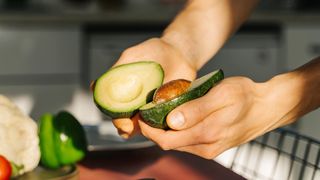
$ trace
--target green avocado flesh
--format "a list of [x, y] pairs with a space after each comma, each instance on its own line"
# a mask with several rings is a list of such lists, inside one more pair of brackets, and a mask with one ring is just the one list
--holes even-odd
[[112, 68], [95, 81], [95, 84], [93, 92], [94, 101], [98, 108], [105, 114], [113, 118], [127, 118], [132, 116], [136, 113], [139, 108], [149, 102], [147, 97], [150, 97], [150, 92], [161, 86], [164, 77], [164, 73], [162, 67], [157, 63], [150, 61], [142, 61], [138, 62], [125, 64]]
[[168, 129], [168, 127], [166, 123], [166, 117], [173, 109], [182, 104], [189, 101], [200, 97], [206, 94], [217, 82], [221, 81], [224, 77], [223, 71], [219, 69], [204, 76], [200, 78], [193, 81], [191, 85], [187, 91], [179, 96], [169, 101], [158, 104], [152, 102], [145, 105], [140, 108], [140, 114], [144, 121], [144, 122], [153, 127], [163, 129]]

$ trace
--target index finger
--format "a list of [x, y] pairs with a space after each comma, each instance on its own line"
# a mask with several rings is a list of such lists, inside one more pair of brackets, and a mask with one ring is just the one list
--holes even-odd
[[166, 131], [162, 129], [159, 129], [151, 127], [145, 123], [139, 120], [139, 124], [142, 134], [156, 143], [164, 150], [175, 149], [181, 147], [192, 145], [203, 144], [209, 144], [214, 142], [220, 139], [220, 136], [224, 133], [220, 133], [226, 129], [222, 123], [226, 117], [227, 119], [226, 114], [224, 110], [219, 111], [215, 112], [209, 116], [204, 120], [196, 125], [188, 129], [176, 131], [177, 130], [170, 130]]

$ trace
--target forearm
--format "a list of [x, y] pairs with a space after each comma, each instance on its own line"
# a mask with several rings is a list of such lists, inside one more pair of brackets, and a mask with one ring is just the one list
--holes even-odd
[[168, 27], [161, 38], [182, 52], [193, 67], [198, 70], [220, 49], [228, 38], [247, 18], [257, 3], [257, 0], [189, 0], [185, 8]]
[[268, 94], [270, 94], [268, 100], [275, 105], [273, 110], [275, 111], [277, 115], [281, 115], [279, 119], [275, 126], [282, 126], [293, 122], [303, 115], [320, 107], [320, 56], [301, 67], [291, 72], [276, 76], [266, 83], [269, 88]]

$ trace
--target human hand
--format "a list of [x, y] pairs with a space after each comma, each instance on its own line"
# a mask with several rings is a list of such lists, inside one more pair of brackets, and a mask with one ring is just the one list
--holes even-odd
[[287, 93], [284, 91], [286, 88], [285, 83], [275, 91], [273, 87], [272, 83], [256, 83], [247, 78], [241, 77], [232, 77], [222, 81], [208, 92], [205, 96], [186, 103], [173, 110], [167, 117], [167, 123], [172, 130], [166, 131], [150, 127], [142, 121], [139, 122], [142, 134], [156, 143], [164, 150], [175, 150], [188, 152], [208, 159], [211, 159], [230, 148], [247, 142], [275, 128], [289, 123], [292, 120], [286, 116], [290, 113], [290, 108], [294, 108], [295, 98], [291, 98], [283, 99]]
[[[163, 40], [158, 38], [154, 38], [144, 42], [133, 47], [129, 48], [122, 53], [119, 59], [114, 66], [138, 61], [151, 60], [156, 62], [160, 64], [163, 68], [165, 73], [165, 77], [164, 82], [176, 79], [182, 79], [193, 80], [196, 75], [196, 71], [190, 60], [186, 57], [177, 49]], [[140, 119], [139, 115], [135, 115], [132, 119], [127, 118], [115, 119], [114, 118], [113, 123], [118, 130], [118, 133], [124, 138], [128, 138], [139, 132], [138, 120]]]

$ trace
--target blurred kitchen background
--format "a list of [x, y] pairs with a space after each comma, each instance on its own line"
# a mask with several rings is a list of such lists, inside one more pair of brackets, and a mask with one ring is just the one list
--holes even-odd
[[[105, 117], [94, 106], [89, 88], [90, 81], [94, 80], [105, 71], [112, 66], [124, 49], [152, 37], [159, 36], [166, 26], [183, 6], [184, 1], [180, 0], [23, 0], [0, 0], [0, 93], [10, 97], [27, 113], [37, 120], [44, 112], [56, 112], [62, 109], [69, 109], [84, 125], [99, 125]], [[228, 76], [240, 75], [247, 76], [257, 81], [265, 81], [275, 75], [298, 67], [313, 58], [320, 55], [320, 0], [304, 0], [261, 0], [260, 4], [251, 17], [227, 43], [217, 55], [198, 74], [202, 75], [218, 68], [222, 68]], [[318, 110], [303, 117], [304, 120], [291, 126], [303, 133], [320, 139], [320, 111]]]

